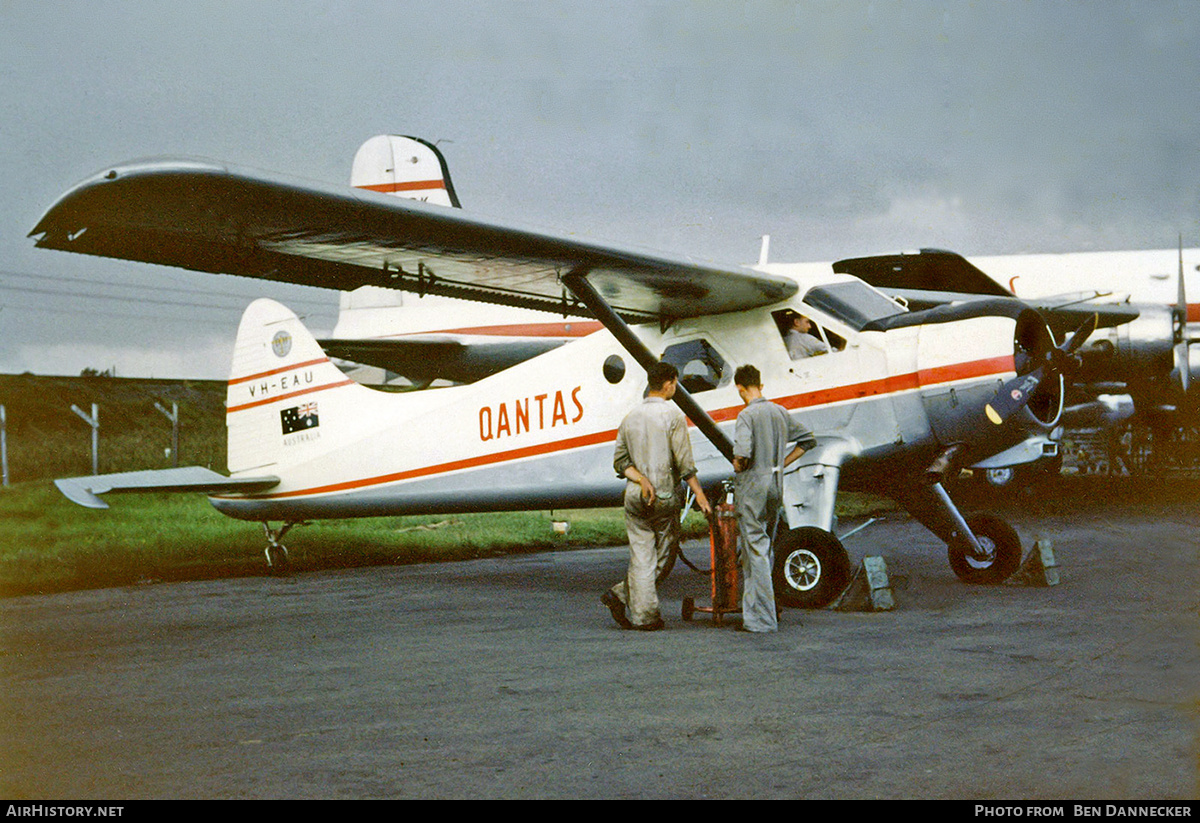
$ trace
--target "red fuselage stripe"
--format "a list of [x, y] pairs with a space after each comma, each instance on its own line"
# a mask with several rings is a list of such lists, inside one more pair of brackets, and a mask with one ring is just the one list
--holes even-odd
[[603, 324], [597, 321], [577, 321], [566, 323], [516, 324], [506, 325], [470, 327], [424, 331], [401, 335], [391, 335], [381, 339], [388, 339], [427, 335], [452, 334], [487, 336], [542, 337], [583, 337], [603, 329]]
[[[1014, 368], [1012, 355], [952, 365], [843, 386], [838, 386], [781, 398], [773, 401], [789, 409], [800, 409], [901, 392], [943, 383], [1001, 374]], [[717, 410], [710, 415], [718, 422], [736, 418], [740, 408]]]
[[[1001, 375], [1013, 369], [1013, 359], [1011, 355], [923, 370], [918, 372], [779, 398], [774, 401], [787, 408], [798, 409], [873, 396], [885, 395], [953, 381]], [[282, 493], [259, 495], [255, 499], [277, 499], [345, 491], [553, 453], [611, 441], [616, 435], [615, 429], [559, 441], [472, 457], [400, 472]], [[711, 411], [710, 416], [718, 422], [734, 419], [741, 410], [741, 406]], [[323, 386], [313, 391], [334, 386]]]
[[365, 185], [357, 186], [359, 188], [378, 192], [389, 193], [401, 191], [410, 191], [434, 189], [446, 189], [444, 180], [438, 179], [439, 180], [416, 181]]
[[230, 386], [252, 381], [288, 371], [312, 366], [323, 363], [329, 362], [328, 358], [323, 357], [321, 358], [286, 366], [255, 374], [243, 377], [236, 378], [232, 378], [227, 382]]
[[471, 468], [482, 465], [505, 462], [607, 442], [615, 438], [617, 430], [610, 430], [554, 442], [475, 457], [369, 478], [332, 484], [308, 489], [263, 496], [272, 499], [343, 491]]
[[273, 403], [285, 401], [296, 397], [330, 389], [354, 384], [353, 380], [347, 379], [343, 381], [305, 389], [255, 401], [235, 406], [227, 407], [227, 414]]

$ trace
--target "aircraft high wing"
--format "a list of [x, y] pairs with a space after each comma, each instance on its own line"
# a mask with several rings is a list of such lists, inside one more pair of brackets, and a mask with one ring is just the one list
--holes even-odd
[[565, 234], [544, 233], [512, 222], [472, 218], [461, 211], [364, 190], [309, 183], [200, 160], [162, 159], [115, 166], [79, 184], [57, 201], [31, 232], [38, 247], [343, 290], [371, 285], [586, 317], [592, 314], [561, 282], [569, 272], [583, 272], [617, 314], [630, 320], [659, 322], [766, 306], [795, 294], [796, 285], [787, 279], [738, 267], [723, 267], [634, 249], [588, 243]]
[[[1060, 350], [1041, 315], [1009, 296], [912, 312], [858, 278], [821, 267], [782, 274], [606, 245], [375, 192], [306, 183], [205, 161], [157, 160], [115, 166], [81, 183], [55, 203], [32, 231], [40, 247], [348, 290], [369, 285], [597, 319], [607, 331], [566, 343], [465, 386], [399, 394], [375, 392], [345, 377], [291, 311], [270, 300], [254, 301], [240, 325], [227, 393], [231, 481], [255, 484], [212, 494], [213, 505], [229, 516], [264, 522], [273, 564], [287, 557], [279, 541], [288, 528], [310, 519], [424, 512], [619, 505], [623, 484], [612, 471], [612, 445], [620, 418], [642, 398], [644, 368], [661, 359], [676, 364], [682, 378], [675, 399], [696, 428], [693, 438], [701, 482], [715, 490], [731, 473], [730, 433], [741, 404], [731, 380], [736, 364], [758, 365], [769, 396], [802, 417], [819, 442], [783, 475], [785, 524], [777, 540], [776, 581], [783, 603], [822, 606], [839, 593], [849, 562], [834, 532], [833, 506], [838, 488], [865, 488], [894, 497], [945, 542], [953, 571], [967, 582], [997, 583], [1015, 570], [1023, 553], [1016, 532], [995, 517], [963, 517], [939, 481], [944, 472], [960, 466], [1006, 465], [1042, 457], [1063, 408], [1062, 366], [1091, 330], [1088, 324]], [[806, 316], [830, 353], [793, 360], [781, 336], [781, 321], [795, 313]], [[108, 489], [155, 488], [153, 477], [113, 482], [101, 476], [68, 482], [79, 500]], [[180, 478], [163, 476], [161, 486], [178, 488]]]

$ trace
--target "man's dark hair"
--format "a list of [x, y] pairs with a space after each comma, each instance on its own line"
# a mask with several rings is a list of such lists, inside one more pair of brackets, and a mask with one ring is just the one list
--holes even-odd
[[650, 391], [659, 391], [669, 382], [678, 378], [678, 372], [675, 366], [669, 363], [660, 361], [652, 365], [647, 372], [647, 384]]
[[757, 387], [761, 388], [762, 385], [760, 372], [756, 367], [750, 364], [744, 364], [735, 371], [734, 379], [735, 385], [745, 387], [743, 388]]

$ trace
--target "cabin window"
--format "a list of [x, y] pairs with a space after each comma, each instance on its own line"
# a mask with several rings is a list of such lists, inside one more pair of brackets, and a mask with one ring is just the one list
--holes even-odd
[[679, 373], [679, 384], [691, 394], [711, 390], [728, 381], [732, 374], [726, 362], [716, 350], [705, 339], [697, 339], [672, 345], [666, 348], [661, 359], [675, 366]]
[[602, 368], [602, 372], [606, 380], [611, 384], [617, 384], [622, 380], [626, 372], [626, 367], [624, 361], [619, 355], [613, 354], [608, 357], [604, 362]]

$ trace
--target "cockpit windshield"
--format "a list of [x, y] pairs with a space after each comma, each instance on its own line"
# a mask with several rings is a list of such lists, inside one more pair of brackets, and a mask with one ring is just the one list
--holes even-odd
[[848, 281], [813, 288], [803, 297], [803, 302], [839, 319], [858, 331], [872, 321], [907, 311], [904, 307], [868, 285], [857, 281]]

